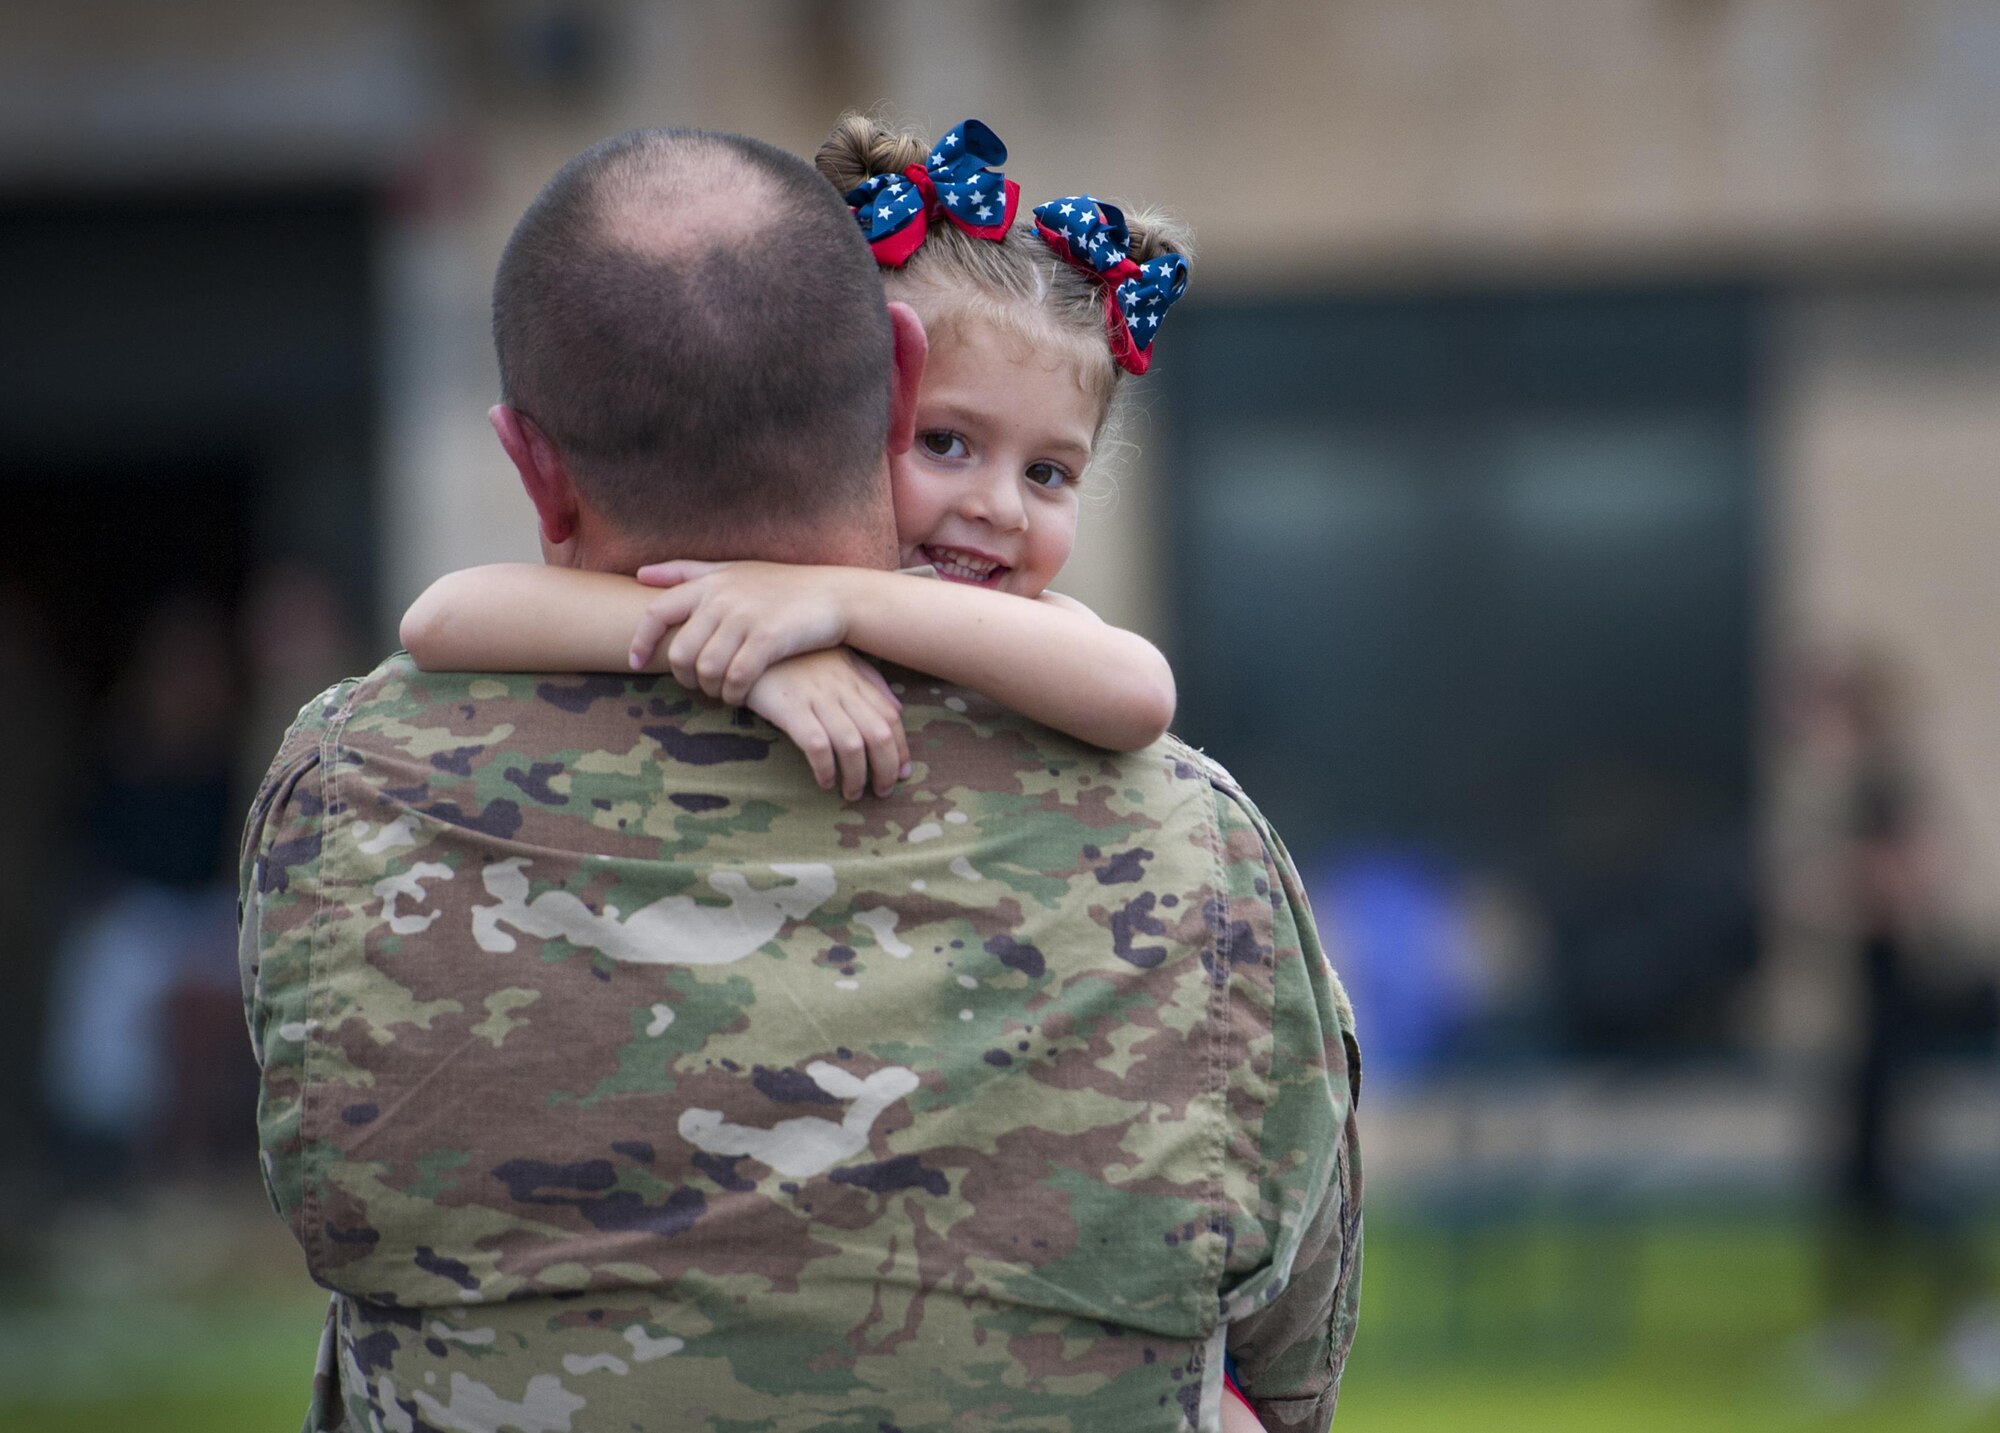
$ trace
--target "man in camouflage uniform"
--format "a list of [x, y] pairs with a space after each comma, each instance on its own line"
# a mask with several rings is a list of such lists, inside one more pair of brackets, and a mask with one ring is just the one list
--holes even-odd
[[[1331, 1419], [1359, 1289], [1352, 1016], [1322, 957], [1289, 858], [1226, 772], [1176, 741], [1116, 757], [1045, 730], [972, 694], [898, 671], [915, 771], [891, 797], [844, 804], [771, 727], [659, 678], [425, 675], [400, 654], [309, 704], [278, 753], [245, 833], [242, 951], [268, 1188], [332, 1299], [307, 1430], [1215, 1429], [1225, 1350], [1270, 1429], [1323, 1429]], [[733, 137], [655, 133], [612, 140], [570, 163], [521, 223], [495, 290], [506, 406], [495, 419], [536, 503], [549, 558], [624, 569], [669, 553], [895, 562], [882, 452], [908, 436], [922, 338], [884, 313], [871, 261], [845, 209], [804, 165]], [[648, 402], [674, 405], [674, 422], [748, 426], [784, 479], [783, 442], [807, 449], [797, 480], [819, 484], [864, 437], [848, 518], [797, 495], [801, 525], [746, 515], [714, 487], [659, 528], [617, 486], [613, 419]], [[617, 294], [590, 347], [537, 354], [587, 407], [567, 412], [518, 349], [568, 321], [537, 285]], [[671, 454], [708, 450], [736, 482], [729, 442], [634, 422], [661, 489], [703, 480]], [[634, 344], [704, 352], [719, 369], [660, 363], [662, 396], [601, 377], [625, 331]], [[711, 287], [775, 286], [754, 312], [689, 313], [692, 289], [661, 268]], [[866, 393], [844, 391], [785, 366], [807, 353]], [[872, 412], [855, 437], [814, 402]], [[732, 410], [721, 384], [756, 382], [756, 407]], [[719, 175], [733, 203], [705, 201]]]

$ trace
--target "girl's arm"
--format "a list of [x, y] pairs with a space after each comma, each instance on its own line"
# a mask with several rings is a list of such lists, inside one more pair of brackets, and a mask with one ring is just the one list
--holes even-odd
[[399, 628], [402, 643], [420, 668], [428, 671], [609, 672], [629, 670], [626, 654], [633, 628], [644, 615], [653, 593], [624, 575], [523, 563], [489, 565], [449, 573], [435, 581], [408, 609]]
[[1081, 605], [1049, 593], [1035, 601], [961, 584], [864, 569], [743, 562], [725, 564], [679, 561], [642, 569], [641, 579], [665, 586], [631, 641], [634, 662], [657, 661], [656, 645], [668, 627], [681, 627], [667, 645], [667, 663], [682, 681], [731, 701], [771, 662], [800, 650], [836, 642], [971, 688], [1042, 723], [1107, 749], [1134, 751], [1165, 733], [1176, 705], [1171, 669], [1152, 643], [1103, 622]]
[[[796, 653], [841, 643], [971, 688], [1046, 725], [1116, 751], [1146, 746], [1168, 728], [1176, 704], [1173, 675], [1163, 656], [1144, 638], [1104, 623], [1080, 605], [1050, 593], [1035, 601], [958, 584], [866, 569], [682, 561], [645, 569], [652, 581], [677, 584], [662, 592], [619, 575], [529, 564], [501, 564], [442, 576], [411, 606], [402, 623], [402, 640], [420, 667], [430, 670], [671, 671], [684, 683], [739, 705], [768, 665]], [[659, 648], [665, 630], [684, 623], [670, 642]]]
[[[623, 671], [631, 632], [658, 593], [622, 575], [530, 564], [499, 564], [450, 573], [434, 582], [406, 612], [400, 630], [402, 642], [420, 668], [429, 671]], [[805, 754], [819, 784], [855, 800], [869, 783], [880, 796], [908, 771], [908, 750], [896, 700], [877, 671], [847, 651], [809, 651], [777, 663], [760, 675], [739, 700], [784, 732]]]

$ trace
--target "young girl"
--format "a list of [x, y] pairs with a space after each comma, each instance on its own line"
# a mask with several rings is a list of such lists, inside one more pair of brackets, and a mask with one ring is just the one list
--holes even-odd
[[405, 615], [401, 637], [419, 666], [434, 670], [670, 670], [683, 684], [758, 711], [801, 745], [822, 785], [887, 793], [909, 764], [895, 701], [872, 668], [837, 650], [843, 646], [968, 686], [1051, 727], [1113, 750], [1138, 749], [1164, 733], [1175, 707], [1172, 671], [1151, 644], [1047, 589], [1073, 547], [1080, 484], [1109, 422], [1123, 374], [1145, 371], [1160, 318], [1185, 285], [1187, 240], [1170, 222], [1077, 197], [1041, 206], [1033, 227], [1013, 223], [1017, 188], [995, 171], [1006, 151], [985, 124], [968, 119], [933, 145], [850, 115], [821, 148], [816, 165], [847, 197], [884, 268], [888, 298], [916, 308], [931, 344], [918, 399], [915, 445], [891, 459], [892, 492], [904, 564], [932, 569], [940, 582], [889, 572], [758, 563], [665, 562], [642, 570], [640, 580], [524, 564], [455, 572], [437, 581]]
[[[909, 766], [895, 701], [876, 671], [840, 650], [847, 647], [975, 689], [1047, 725], [1109, 749], [1137, 750], [1165, 732], [1175, 707], [1171, 670], [1152, 645], [1047, 588], [1070, 556], [1078, 515], [1078, 488], [1109, 425], [1124, 373], [1144, 373], [1160, 321], [1185, 286], [1189, 241], [1171, 221], [1075, 196], [1038, 207], [1033, 227], [1014, 223], [1018, 189], [997, 172], [1006, 150], [983, 123], [969, 119], [931, 145], [860, 116], [846, 116], [817, 154], [817, 167], [847, 198], [885, 271], [887, 298], [915, 307], [929, 339], [912, 448], [891, 458], [892, 495], [904, 565], [930, 569], [939, 582], [893, 572], [752, 562], [669, 561], [641, 569], [638, 580], [561, 568], [503, 565], [453, 573], [433, 584], [404, 617], [402, 639], [419, 666], [432, 670], [670, 670], [681, 684], [757, 711], [799, 743], [824, 788], [838, 779], [847, 798], [888, 791]], [[1231, 1382], [1223, 1406], [1224, 1433], [1263, 1433]]]

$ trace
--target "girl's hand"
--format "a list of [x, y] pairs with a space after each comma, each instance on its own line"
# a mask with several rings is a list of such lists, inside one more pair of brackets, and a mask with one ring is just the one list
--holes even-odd
[[858, 799], [869, 788], [872, 771], [874, 794], [885, 797], [910, 769], [907, 737], [901, 722], [901, 706], [876, 668], [843, 647], [791, 657], [772, 665], [749, 687], [746, 705], [784, 732], [805, 753], [820, 787], [832, 790], [837, 776], [842, 794], [848, 800]]
[[743, 705], [752, 686], [775, 663], [798, 654], [838, 646], [845, 641], [848, 623], [835, 569], [749, 561], [724, 563], [679, 560], [644, 566], [636, 576], [644, 584], [670, 589], [650, 603], [631, 641], [630, 662], [635, 671], [648, 667], [665, 632], [679, 625], [667, 648], [667, 663], [678, 682], [733, 705]]

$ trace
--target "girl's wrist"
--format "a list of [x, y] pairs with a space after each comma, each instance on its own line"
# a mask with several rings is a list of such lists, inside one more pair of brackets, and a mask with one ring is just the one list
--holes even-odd
[[859, 615], [867, 608], [867, 579], [889, 575], [845, 567], [827, 569], [826, 596], [834, 611], [838, 630], [838, 646], [848, 643], [855, 629]]

